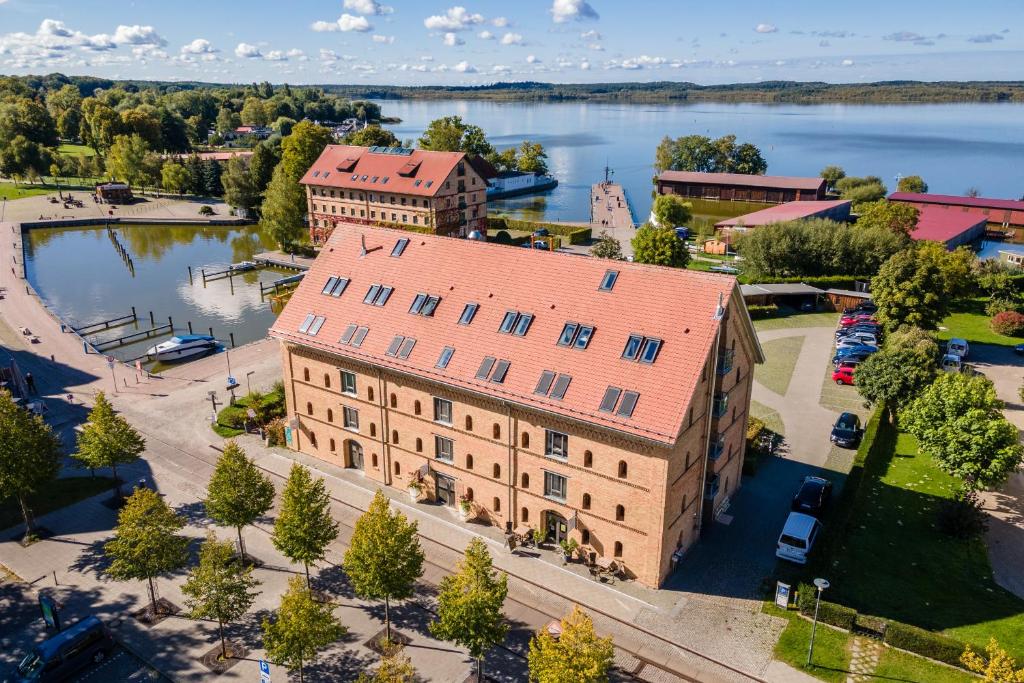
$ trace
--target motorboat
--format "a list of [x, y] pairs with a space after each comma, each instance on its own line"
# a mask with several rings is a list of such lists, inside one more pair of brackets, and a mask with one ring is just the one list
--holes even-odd
[[187, 359], [207, 353], [219, 347], [219, 342], [213, 336], [205, 335], [176, 335], [166, 341], [162, 342], [147, 349], [146, 354], [150, 359], [166, 362], [173, 362]]
[[255, 269], [258, 267], [258, 264], [253, 261], [241, 261], [241, 262], [233, 264], [229, 266], [229, 270], [236, 271], [247, 271]]

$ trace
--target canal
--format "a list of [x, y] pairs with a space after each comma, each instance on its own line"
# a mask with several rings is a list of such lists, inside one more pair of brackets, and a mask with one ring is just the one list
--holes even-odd
[[[139, 316], [138, 322], [88, 337], [94, 344], [151, 328], [150, 310], [158, 326], [172, 318], [176, 334], [188, 333], [188, 322], [196, 334], [206, 334], [210, 331], [229, 348], [232, 334], [236, 345], [264, 338], [276, 317], [269, 300], [261, 300], [259, 282], [268, 283], [295, 272], [272, 269], [255, 270], [204, 284], [199, 272], [222, 270], [231, 264], [251, 259], [253, 255], [273, 246], [263, 242], [256, 226], [164, 225], [112, 225], [114, 236], [131, 258], [131, 268], [105, 227], [76, 228], [42, 228], [27, 230], [23, 241], [27, 279], [50, 308], [65, 321], [76, 326], [129, 314], [134, 306]], [[169, 333], [158, 338], [109, 349], [105, 352], [125, 361], [142, 355], [150, 345], [169, 338]], [[193, 276], [191, 283], [188, 270], [191, 265]]]

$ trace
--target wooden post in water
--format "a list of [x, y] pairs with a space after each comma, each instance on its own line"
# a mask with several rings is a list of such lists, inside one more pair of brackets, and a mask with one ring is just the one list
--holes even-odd
[[193, 281], [193, 276], [191, 266], [188, 266], [188, 272], [190, 281], [190, 285], [194, 284]]
[[136, 309], [134, 306], [131, 307], [132, 313], [133, 322], [137, 322], [137, 316]]
[[153, 311], [150, 311], [151, 326], [155, 326], [155, 320]]
[[209, 327], [209, 336], [213, 337], [213, 332], [212, 327]]
[[168, 315], [168, 323], [170, 330], [173, 334], [174, 329], [173, 324], [172, 317]]
[[188, 330], [190, 335], [193, 334], [193, 330], [191, 321], [188, 321], [187, 326], [188, 326]]
[[233, 349], [235, 346], [235, 342], [233, 334], [233, 332], [229, 332], [229, 334], [231, 346]]

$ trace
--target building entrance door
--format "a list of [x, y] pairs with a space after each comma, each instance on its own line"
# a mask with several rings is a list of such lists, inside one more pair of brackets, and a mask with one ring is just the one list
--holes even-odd
[[449, 507], [454, 507], [456, 502], [455, 483], [455, 479], [441, 474], [437, 474], [436, 479], [437, 497], [439, 502], [443, 505]]
[[346, 465], [349, 468], [356, 469], [362, 471], [363, 469], [363, 450], [360, 444], [354, 441], [348, 441], [348, 461]]
[[567, 522], [564, 517], [555, 512], [545, 511], [546, 527], [546, 540], [555, 543], [559, 543], [568, 538], [568, 527]]

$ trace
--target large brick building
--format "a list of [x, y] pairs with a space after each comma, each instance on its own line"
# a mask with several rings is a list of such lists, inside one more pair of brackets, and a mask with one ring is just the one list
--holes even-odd
[[486, 231], [486, 181], [464, 153], [423, 151], [397, 147], [362, 147], [330, 144], [301, 179], [307, 194], [310, 239], [315, 244], [323, 244], [338, 224], [356, 224], [389, 227], [399, 227], [442, 235], [464, 237], [474, 230]]
[[753, 365], [763, 357], [736, 281], [729, 276], [612, 261], [346, 224], [337, 227], [270, 332], [281, 343], [292, 447], [402, 491], [414, 480], [422, 482], [425, 497], [454, 509], [461, 499], [471, 499], [475, 516], [504, 529], [525, 526], [542, 529], [555, 541], [571, 535], [598, 556], [618, 558], [641, 583], [658, 587], [671, 570], [673, 554], [682, 555], [740, 485]]

